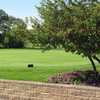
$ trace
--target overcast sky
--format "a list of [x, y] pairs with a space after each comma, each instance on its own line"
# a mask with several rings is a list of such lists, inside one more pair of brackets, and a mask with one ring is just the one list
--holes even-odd
[[1, 9], [5, 10], [8, 14], [13, 16], [23, 18], [27, 16], [27, 17], [30, 16], [34, 16], [38, 17], [38, 14], [36, 9], [35, 6], [39, 5], [39, 4], [41, 0], [1, 0], [0, 3], [0, 9]]

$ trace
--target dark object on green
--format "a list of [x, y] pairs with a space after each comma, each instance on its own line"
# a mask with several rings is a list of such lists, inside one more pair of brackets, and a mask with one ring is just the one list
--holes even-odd
[[28, 68], [33, 68], [35, 66], [32, 64], [28, 64]]

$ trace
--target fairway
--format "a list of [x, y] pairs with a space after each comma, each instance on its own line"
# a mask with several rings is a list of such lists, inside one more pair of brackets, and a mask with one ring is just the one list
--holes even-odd
[[[24, 80], [41, 81], [47, 81], [48, 77], [54, 74], [62, 72], [77, 70], [83, 70], [88, 69], [90, 65], [89, 64], [90, 62], [86, 59], [84, 57], [84, 59], [80, 56], [69, 53], [66, 53], [62, 50], [55, 50], [47, 51], [43, 53], [41, 50], [23, 49], [1, 49], [0, 52], [0, 79], [5, 79], [20, 80]], [[34, 67], [32, 68], [28, 68], [27, 65], [29, 64], [34, 64]]]

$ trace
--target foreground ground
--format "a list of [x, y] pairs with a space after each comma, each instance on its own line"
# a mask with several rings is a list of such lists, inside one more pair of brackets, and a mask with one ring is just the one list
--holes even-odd
[[96, 87], [84, 86], [68, 85], [56, 84], [48, 84], [47, 82], [47, 84], [39, 82], [22, 81], [17, 81], [9, 80], [11, 81], [5, 80], [0, 80], [0, 100], [100, 100], [100, 88]]
[[[43, 53], [42, 54], [41, 50], [18, 49], [1, 49], [0, 52], [0, 79], [6, 79], [21, 80], [25, 80], [42, 81], [47, 81], [48, 77], [54, 74], [62, 72], [77, 70], [83, 70], [91, 68], [91, 65], [89, 65], [90, 62], [86, 59], [84, 57], [84, 59], [80, 56], [75, 55], [70, 53], [66, 53], [62, 50], [57, 50], [47, 51]], [[27, 65], [32, 63], [33, 65], [34, 63], [34, 67], [32, 68], [28, 68]]]

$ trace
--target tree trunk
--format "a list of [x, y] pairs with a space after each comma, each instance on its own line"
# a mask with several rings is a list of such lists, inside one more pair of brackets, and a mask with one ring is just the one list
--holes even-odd
[[93, 56], [94, 59], [100, 63], [100, 59], [96, 56]]
[[91, 56], [88, 56], [88, 58], [90, 61], [92, 65], [94, 72], [98, 73], [97, 72], [97, 70], [94, 62]]
[[99, 74], [97, 70], [94, 62], [91, 56], [88, 56], [88, 58], [90, 61], [93, 67], [93, 70], [95, 74], [94, 78], [95, 76], [94, 82], [95, 80], [95, 86], [97, 86], [99, 81], [98, 78]]

